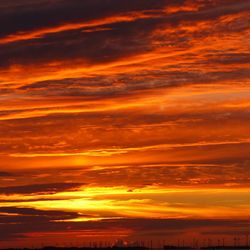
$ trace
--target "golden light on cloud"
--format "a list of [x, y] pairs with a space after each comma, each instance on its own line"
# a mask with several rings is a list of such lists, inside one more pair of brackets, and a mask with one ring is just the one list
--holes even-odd
[[[208, 218], [239, 218], [248, 217], [249, 209], [249, 188], [238, 188], [240, 189], [226, 188], [217, 189], [215, 188], [192, 188], [188, 187], [184, 188], [166, 188], [157, 186], [138, 188], [132, 190], [122, 187], [89, 187], [74, 191], [43, 195], [36, 194], [23, 196], [17, 195], [7, 197], [11, 203], [5, 201], [1, 205], [4, 207], [14, 206], [46, 210], [71, 211], [79, 213], [79, 218], [67, 219], [64, 221], [92, 221], [128, 218]], [[240, 200], [242, 204], [235, 204], [233, 199]], [[206, 201], [200, 200], [201, 196], [206, 197]], [[1, 199], [6, 199], [6, 196], [0, 196]], [[15, 199], [19, 201], [15, 205]], [[231, 201], [227, 200], [230, 195]]]

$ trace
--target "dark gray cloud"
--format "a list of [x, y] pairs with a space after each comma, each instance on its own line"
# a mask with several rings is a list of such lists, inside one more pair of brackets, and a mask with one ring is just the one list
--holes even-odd
[[[0, 36], [4, 36], [18, 32], [28, 31], [41, 28], [53, 26], [70, 22], [79, 22], [88, 21], [112, 15], [132, 11], [138, 11], [152, 9], [161, 9], [168, 2], [165, 0], [161, 0], [156, 2], [152, 0], [138, 0], [134, 1], [130, 0], [126, 1], [106, 0], [97, 0], [77, 1], [79, 0], [67, 1], [64, 0], [60, 1], [54, 1], [46, 3], [42, 2], [38, 5], [35, 0], [34, 2], [29, 1], [30, 4], [26, 5], [24, 0], [24, 4], [19, 4], [17, 7], [13, 6], [8, 6], [0, 17], [1, 29]], [[175, 0], [174, 3], [182, 3], [182, 0]]]
[[[70, 31], [66, 31], [48, 35], [42, 38], [29, 41], [21, 41], [17, 44], [0, 45], [0, 66], [5, 67], [14, 64], [27, 64], [44, 63], [55, 60], [62, 61], [76, 59], [83, 59], [91, 63], [101, 63], [116, 60], [123, 57], [141, 53], [152, 50], [154, 46], [151, 42], [151, 35], [154, 30], [167, 25], [175, 27], [189, 21], [194, 22], [213, 20], [221, 16], [240, 12], [250, 7], [249, 4], [240, 1], [236, 4], [224, 3], [220, 6], [210, 6], [197, 12], [172, 14], [156, 18], [136, 20], [132, 22], [120, 22], [103, 26], [101, 27], [111, 29], [100, 32], [83, 33], [82, 29]], [[167, 1], [156, 1], [158, 2], [140, 0], [134, 1], [119, 2], [111, 0], [105, 1], [94, 1], [73, 1], [69, 3], [59, 1], [52, 5], [48, 5], [48, 8], [36, 8], [26, 13], [18, 10], [18, 13], [7, 14], [0, 18], [0, 23], [6, 24], [0, 29], [3, 36], [17, 32], [30, 31], [37, 29], [70, 22], [76, 22], [89, 20], [131, 11], [149, 10], [160, 9], [165, 5], [167, 5]], [[177, 30], [175, 35], [170, 34], [168, 39], [165, 38], [164, 45], [173, 44], [189, 46], [188, 40], [192, 39], [190, 36], [187, 40], [186, 34], [183, 34]], [[224, 31], [231, 32], [240, 31], [237, 27], [227, 24], [223, 25], [216, 32]], [[215, 31], [202, 31], [195, 36], [208, 36]], [[176, 4], [181, 5], [183, 1], [179, 1], [171, 2], [171, 5]], [[244, 24], [241, 31], [247, 28], [249, 27]]]

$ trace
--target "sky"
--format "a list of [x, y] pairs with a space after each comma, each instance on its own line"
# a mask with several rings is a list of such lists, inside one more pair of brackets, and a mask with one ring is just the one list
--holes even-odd
[[101, 241], [106, 244], [120, 238], [129, 241], [148, 241], [152, 239], [155, 244], [177, 244], [180, 240], [184, 244], [221, 244], [223, 238], [227, 244], [235, 244], [235, 237], [239, 238], [238, 243], [245, 244], [246, 235], [250, 233], [250, 126], [250, 0], [25, 0], [0, 0], [0, 247], [19, 246], [64, 245], [78, 245]]

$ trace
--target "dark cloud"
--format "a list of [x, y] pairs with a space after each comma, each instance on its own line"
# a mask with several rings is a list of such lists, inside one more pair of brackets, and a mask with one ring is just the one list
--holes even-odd
[[60, 61], [76, 59], [84, 60], [91, 64], [100, 63], [117, 60], [122, 57], [142, 53], [152, 48], [147, 38], [152, 31], [159, 23], [155, 20], [146, 20], [142, 22], [137, 21], [132, 23], [117, 24], [109, 27], [113, 30], [111, 31], [84, 33], [80, 30], [72, 31], [68, 31], [63, 33], [48, 35], [47, 37], [33, 41], [24, 41], [19, 44], [9, 44], [0, 46], [1, 50], [0, 54], [1, 64], [2, 67], [10, 66], [12, 64], [22, 64], [45, 63], [48, 61]]
[[40, 210], [28, 208], [7, 207], [1, 207], [0, 209], [0, 213], [6, 213], [10, 215], [8, 216], [1, 216], [0, 214], [0, 223], [32, 223], [37, 222], [35, 223], [44, 222], [49, 222], [53, 220], [63, 220], [76, 218], [78, 217], [78, 213], [73, 212], [55, 211], [51, 210], [47, 211]]
[[[65, 79], [61, 80], [37, 82], [30, 85], [25, 85], [19, 89], [20, 92], [27, 91], [32, 95], [55, 96], [75, 96], [85, 98], [85, 100], [94, 100], [97, 98], [104, 98], [127, 96], [143, 90], [174, 88], [190, 84], [199, 84], [201, 83], [206, 84], [218, 82], [218, 83], [227, 81], [230, 82], [247, 80], [250, 74], [250, 70], [246, 69], [237, 69], [230, 71], [220, 71], [204, 72], [196, 70], [182, 71], [170, 70], [167, 72], [162, 70], [138, 72], [135, 74], [121, 74], [114, 76], [98, 77], [96, 76], [76, 79]], [[217, 61], [220, 63], [233, 64], [237, 57], [230, 57], [225, 55], [224, 59], [220, 58], [208, 60], [200, 63], [205, 65]], [[46, 91], [49, 87], [51, 91]], [[10, 111], [13, 113], [16, 111]]]
[[[24, 64], [45, 63], [49, 61], [62, 61], [75, 59], [84, 60], [91, 64], [113, 61], [136, 54], [144, 53], [153, 49], [154, 47], [151, 40], [151, 35], [154, 30], [169, 25], [175, 27], [188, 21], [197, 22], [205, 20], [213, 20], [223, 15], [227, 15], [240, 12], [250, 7], [248, 3], [240, 2], [236, 4], [216, 7], [212, 7], [197, 12], [173, 14], [156, 18], [136, 20], [132, 22], [119, 22], [112, 24], [101, 26], [108, 29], [101, 32], [84, 33], [81, 29], [50, 34], [43, 38], [29, 41], [22, 41], [17, 44], [13, 44], [1, 45], [0, 59], [2, 68], [14, 64]], [[99, 1], [86, 1], [82, 2], [74, 1], [69, 3], [63, 2], [50, 6], [46, 10], [35, 8], [33, 11], [26, 13], [19, 12], [7, 17], [12, 22], [8, 22], [0, 19], [0, 23], [9, 24], [4, 26], [1, 30], [3, 34], [17, 32], [22, 32], [25, 30], [31, 30], [61, 23], [66, 23], [98, 18], [105, 16], [114, 15], [118, 13], [125, 13], [129, 11], [159, 9], [166, 5], [168, 1], [157, 1], [157, 5], [151, 1], [143, 1], [119, 2], [111, 0], [104, 3]], [[190, 46], [186, 36], [177, 30], [175, 36], [170, 34], [169, 39], [165, 38], [164, 45], [171, 44]], [[222, 22], [220, 29], [207, 32], [203, 30], [195, 36], [205, 37], [210, 35], [215, 32], [226, 31], [225, 28], [228, 24], [223, 25]], [[227, 32], [236, 32], [231, 24]], [[176, 1], [175, 4], [182, 4], [183, 1]], [[245, 24], [243, 30], [249, 28]]]
[[24, 194], [43, 193], [55, 193], [64, 191], [69, 190], [73, 190], [78, 188], [84, 184], [81, 183], [48, 183], [44, 184], [37, 184], [21, 186], [14, 186], [0, 187], [0, 193], [5, 194]]
[[[225, 234], [229, 233], [230, 236], [232, 231], [236, 232], [244, 228], [249, 227], [249, 223], [247, 221], [237, 220], [226, 220], [206, 219], [202, 220], [194, 219], [120, 219], [104, 220], [97, 222], [80, 222], [76, 223], [72, 222], [58, 222], [52, 221], [57, 219], [61, 216], [61, 218], [67, 218], [76, 216], [76, 214], [68, 213], [64, 212], [59, 216], [49, 215], [46, 214], [45, 218], [39, 215], [40, 219], [39, 223], [32, 223], [32, 222], [37, 222], [36, 216], [31, 216], [25, 223], [25, 220], [18, 224], [12, 223], [6, 223], [4, 226], [0, 224], [0, 235], [2, 240], [13, 239], [24, 237], [29, 233], [34, 232], [45, 232], [49, 233], [58, 232], [82, 231], [83, 235], [85, 230], [97, 231], [117, 228], [122, 229], [130, 229], [136, 232], [132, 237], [134, 238], [143, 237], [147, 237], [151, 234], [163, 235], [172, 237], [174, 234], [177, 236], [182, 234], [191, 230], [200, 234], [208, 232], [208, 228], [213, 229], [217, 227], [227, 227]], [[31, 212], [40, 214], [41, 212], [35, 210]]]
[[[9, 6], [9, 8], [1, 15], [0, 22], [2, 24], [1, 29], [0, 36], [4, 36], [15, 33], [47, 27], [53, 26], [70, 22], [79, 22], [88, 21], [116, 14], [132, 11], [138, 11], [152, 9], [160, 9], [168, 2], [165, 0], [160, 0], [156, 2], [152, 0], [140, 0], [134, 1], [130, 0], [126, 1], [106, 0], [97, 0], [77, 1], [79, 0], [67, 1], [64, 0], [60, 1], [53, 1], [53, 5], [49, 1], [46, 5], [42, 2], [39, 4], [33, 1], [33, 7], [32, 4], [25, 5], [25, 0], [23, 5], [19, 5], [17, 8]], [[176, 0], [175, 3], [182, 3], [182, 0]]]
[[0, 178], [3, 177], [10, 177], [14, 176], [12, 173], [0, 171]]
[[[0, 207], [0, 240], [17, 239], [24, 238], [26, 237], [25, 233], [33, 232], [33, 230], [38, 231], [44, 232], [51, 229], [48, 228], [61, 224], [54, 221], [58, 220], [62, 220], [73, 219], [78, 217], [78, 213], [73, 212], [55, 211], [51, 210], [47, 211], [40, 210], [28, 208], [8, 207]], [[6, 214], [1, 216], [1, 213]]]
[[[64, 0], [55, 0], [52, 5], [51, 1], [27, 1], [15, 2], [12, 4], [6, 4], [3, 6], [5, 10], [1, 16], [0, 20], [2, 25], [0, 34], [3, 36], [17, 32], [21, 32], [40, 28], [53, 26], [64, 23], [71, 22], [87, 21], [122, 13], [134, 11], [155, 10], [160, 10], [165, 6], [180, 6], [186, 1], [182, 0], [168, 1], [164, 0], [160, 0], [156, 2], [152, 0], [138, 0], [134, 1], [130, 0], [125, 1], [105, 0], [90, 0], [84, 1], [74, 0], [69, 2]], [[249, 7], [249, 4], [244, 1], [237, 1], [236, 5], [234, 1], [225, 1], [213, 4], [205, 1], [193, 1], [194, 6], [200, 4], [204, 7], [201, 10], [201, 14], [195, 14], [199, 19], [212, 18], [222, 14], [226, 14], [241, 11]], [[193, 16], [187, 15], [187, 17], [192, 19]], [[186, 15], [182, 17], [185, 19]]]

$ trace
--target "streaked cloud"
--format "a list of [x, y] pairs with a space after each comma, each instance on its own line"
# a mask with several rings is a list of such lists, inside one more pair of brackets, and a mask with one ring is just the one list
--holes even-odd
[[229, 241], [234, 232], [245, 234], [249, 231], [249, 162], [250, 138], [249, 99], [250, 95], [249, 80], [249, 15], [250, 5], [248, 1], [218, 0], [177, 0], [173, 1], [159, 0], [129, 0], [123, 1], [81, 0], [38, 0], [0, 2], [1, 17], [0, 42], [0, 184], [0, 247], [45, 243], [54, 244], [63, 237], [66, 245], [76, 235], [75, 245], [94, 239], [112, 241], [117, 238], [135, 239], [169, 239], [175, 245], [179, 238], [187, 239], [208, 237], [213, 239], [222, 236]]

